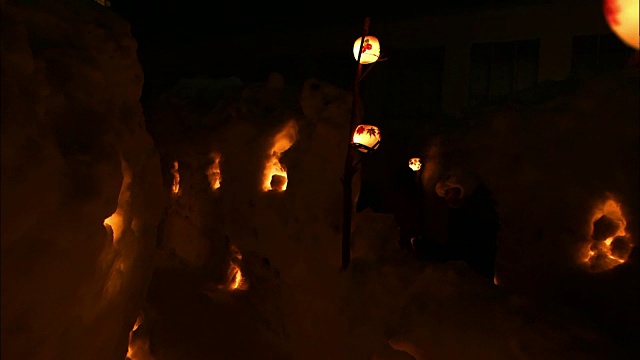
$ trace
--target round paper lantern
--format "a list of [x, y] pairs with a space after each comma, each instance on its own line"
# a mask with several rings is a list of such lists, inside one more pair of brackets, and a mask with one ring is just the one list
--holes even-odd
[[352, 140], [352, 144], [360, 151], [366, 153], [377, 149], [380, 143], [381, 139], [380, 131], [376, 126], [368, 125], [358, 125], [355, 130], [353, 134]]
[[421, 162], [420, 158], [411, 158], [409, 161], [409, 167], [414, 171], [419, 171], [421, 168]]
[[[360, 57], [360, 64], [368, 64], [376, 62], [380, 56], [380, 46], [379, 42], [377, 38], [373, 36], [366, 36], [362, 48], [362, 53]], [[358, 55], [360, 47], [362, 41], [362, 37], [359, 37], [354, 43], [353, 51], [356, 62], [358, 59]]]
[[640, 1], [636, 0], [603, 0], [603, 10], [606, 21], [613, 32], [627, 45], [635, 49], [640, 49], [639, 30], [639, 5]]

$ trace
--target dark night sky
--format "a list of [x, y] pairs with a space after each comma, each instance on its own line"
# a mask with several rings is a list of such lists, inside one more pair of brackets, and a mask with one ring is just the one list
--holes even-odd
[[[304, 35], [322, 35], [336, 31], [360, 33], [364, 18], [370, 16], [373, 32], [377, 24], [388, 23], [442, 13], [463, 11], [480, 7], [494, 7], [536, 2], [549, 2], [555, 0], [474, 0], [428, 1], [420, 4], [420, 8], [410, 8], [391, 3], [375, 4], [318, 4], [315, 9], [309, 3], [298, 7], [280, 6], [276, 3], [266, 5], [235, 2], [220, 3], [200, 0], [112, 0], [111, 9], [129, 21], [139, 47], [138, 54], [145, 71], [147, 85], [161, 78], [212, 76], [220, 77], [236, 75], [240, 72], [253, 71], [246, 77], [262, 78], [266, 70], [295, 69], [301, 64], [309, 64], [309, 54], [304, 58], [299, 57], [303, 47], [309, 48], [304, 39]], [[342, 62], [350, 62], [350, 51], [346, 50]], [[327, 39], [327, 43], [345, 39]], [[333, 64], [339, 69], [344, 66]]]
[[420, 4], [420, 8], [411, 8], [390, 3], [376, 4], [356, 4], [364, 10], [355, 11], [356, 6], [344, 6], [338, 7], [334, 4], [319, 4], [317, 9], [305, 4], [300, 10], [293, 7], [278, 7], [274, 3], [268, 10], [253, 8], [253, 4], [245, 2], [239, 3], [228, 2], [223, 5], [217, 2], [198, 0], [112, 0], [112, 9], [124, 17], [131, 23], [134, 34], [141, 43], [155, 43], [164, 37], [163, 41], [174, 40], [179, 42], [190, 41], [205, 41], [213, 36], [224, 37], [251, 34], [267, 34], [271, 32], [311, 31], [333, 26], [360, 29], [363, 18], [367, 16], [378, 22], [385, 22], [422, 17], [427, 15], [490, 6], [506, 6], [514, 4], [549, 2], [554, 0], [474, 0], [428, 1]]
[[[202, 41], [213, 36], [222, 37], [234, 37], [239, 35], [262, 34], [268, 34], [273, 32], [306, 30], [333, 26], [352, 25], [359, 26], [365, 16], [355, 12], [323, 11], [318, 12], [311, 9], [296, 12], [295, 9], [282, 9], [274, 8], [269, 11], [246, 10], [252, 6], [246, 2], [241, 5], [232, 5], [226, 4], [217, 8], [210, 2], [199, 0], [161, 0], [154, 2], [143, 0], [128, 1], [124, 0], [113, 0], [112, 9], [127, 19], [132, 25], [133, 32], [140, 41], [157, 42], [159, 38], [168, 36], [179, 41]], [[386, 18], [397, 18], [416, 17], [415, 13], [409, 11], [409, 15], [384, 16]]]

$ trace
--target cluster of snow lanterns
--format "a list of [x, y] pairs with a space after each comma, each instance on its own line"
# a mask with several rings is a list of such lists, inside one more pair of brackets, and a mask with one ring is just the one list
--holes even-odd
[[[279, 162], [281, 154], [290, 148], [296, 140], [297, 136], [297, 125], [295, 121], [291, 120], [285, 124], [284, 128], [273, 137], [272, 141], [272, 145], [264, 165], [265, 167], [261, 187], [264, 192], [273, 190], [280, 192], [286, 190], [288, 181], [286, 167]], [[211, 190], [215, 191], [221, 187], [222, 181], [221, 166], [222, 156], [219, 152], [215, 151], [210, 154], [211, 162], [206, 171]], [[176, 199], [181, 193], [179, 163], [176, 159], [173, 163], [170, 171], [173, 176], [173, 181], [171, 187], [171, 194]]]

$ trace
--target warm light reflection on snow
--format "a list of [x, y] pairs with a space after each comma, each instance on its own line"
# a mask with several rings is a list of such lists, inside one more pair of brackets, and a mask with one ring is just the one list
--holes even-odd
[[583, 259], [589, 266], [591, 271], [601, 271], [610, 269], [626, 261], [630, 253], [633, 246], [630, 235], [626, 231], [626, 220], [622, 213], [620, 203], [610, 198], [597, 208], [596, 208], [590, 222], [591, 230], [591, 239], [588, 243]]
[[207, 170], [207, 174], [212, 191], [220, 188], [222, 179], [221, 175], [220, 166], [221, 155], [217, 153], [212, 153], [210, 156], [212, 163]]
[[230, 265], [228, 271], [227, 283], [218, 287], [223, 288], [229, 290], [246, 290], [248, 287], [247, 281], [243, 276], [238, 264], [242, 260], [242, 255], [236, 247], [232, 245], [231, 248], [231, 258]]
[[115, 244], [120, 238], [123, 230], [123, 217], [121, 209], [117, 209], [111, 216], [104, 220], [104, 224], [105, 228], [109, 229], [110, 228], [112, 232], [113, 239], [112, 239]]
[[290, 148], [296, 140], [297, 134], [297, 124], [294, 120], [288, 122], [282, 130], [274, 137], [272, 147], [265, 165], [262, 188], [264, 192], [271, 190], [282, 191], [286, 190], [288, 181], [287, 172], [286, 168], [279, 161], [282, 153]]
[[241, 271], [237, 266], [233, 265], [231, 265], [231, 272], [233, 273], [232, 280], [230, 287], [231, 290], [240, 289], [241, 289], [241, 285], [243, 284], [243, 280]]
[[179, 183], [180, 181], [180, 177], [178, 167], [179, 169], [179, 165], [178, 161], [174, 161], [173, 163], [173, 167], [171, 171], [172, 175], [173, 173], [172, 194], [175, 196], [179, 195], [180, 187]]
[[126, 356], [126, 360], [151, 360], [152, 358], [150, 355], [149, 343], [148, 339], [135, 339], [135, 333], [142, 324], [144, 315], [141, 311], [132, 329], [129, 334], [129, 340], [128, 351]]
[[111, 229], [113, 238], [112, 238], [114, 245], [121, 238], [124, 227], [124, 212], [130, 197], [129, 186], [132, 180], [131, 170], [123, 159], [121, 162], [121, 168], [123, 179], [118, 199], [118, 204], [115, 212], [109, 217], [105, 219], [103, 223], [106, 229]]
[[110, 272], [103, 290], [106, 297], [106, 299], [111, 299], [118, 294], [122, 287], [125, 277], [125, 265], [123, 257], [117, 257], [111, 267]]
[[132, 219], [128, 213], [131, 193], [129, 188], [132, 181], [132, 174], [131, 170], [125, 161], [121, 159], [121, 168], [123, 179], [118, 199], [116, 211], [109, 217], [104, 220], [104, 226], [112, 235], [112, 246], [108, 246], [104, 251], [106, 268], [109, 273], [103, 289], [107, 299], [112, 299], [121, 289], [124, 279], [124, 273], [126, 268], [130, 262], [118, 251], [119, 242], [122, 238], [125, 229], [130, 227]]

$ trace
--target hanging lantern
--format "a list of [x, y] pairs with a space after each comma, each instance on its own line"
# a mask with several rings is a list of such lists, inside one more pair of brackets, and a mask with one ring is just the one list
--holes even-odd
[[603, 0], [603, 10], [606, 21], [613, 32], [627, 45], [635, 49], [640, 49], [639, 30], [639, 0]]
[[411, 158], [409, 161], [409, 167], [414, 171], [418, 171], [420, 170], [422, 165], [421, 162], [420, 158]]
[[[368, 64], [376, 62], [380, 56], [380, 46], [379, 42], [377, 38], [373, 36], [366, 36], [362, 45], [362, 52], [360, 56], [360, 64]], [[359, 37], [354, 43], [353, 52], [357, 62], [358, 58], [362, 37]]]
[[352, 139], [352, 145], [356, 147], [360, 151], [366, 153], [377, 149], [380, 143], [381, 139], [380, 131], [376, 126], [368, 125], [358, 125], [355, 130]]

